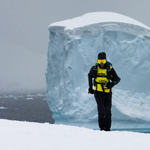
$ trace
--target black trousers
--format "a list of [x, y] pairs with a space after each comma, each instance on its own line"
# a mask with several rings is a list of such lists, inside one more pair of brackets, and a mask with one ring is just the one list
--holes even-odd
[[99, 126], [101, 130], [110, 131], [111, 125], [111, 114], [112, 98], [112, 92], [108, 93], [106, 93], [95, 91], [94, 95], [97, 103], [98, 115], [98, 120]]

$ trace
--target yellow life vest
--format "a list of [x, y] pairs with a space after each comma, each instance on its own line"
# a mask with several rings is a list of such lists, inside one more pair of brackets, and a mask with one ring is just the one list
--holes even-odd
[[[96, 81], [94, 90], [97, 91], [108, 93], [110, 92], [110, 89], [107, 88], [105, 84], [106, 83], [107, 83], [111, 80], [107, 78], [107, 69], [103, 69], [98, 66], [97, 69], [97, 77], [95, 79], [95, 83]], [[112, 66], [111, 67], [112, 69]]]

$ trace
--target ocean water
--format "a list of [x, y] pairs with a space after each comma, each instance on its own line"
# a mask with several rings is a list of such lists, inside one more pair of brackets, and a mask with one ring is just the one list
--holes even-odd
[[141, 120], [112, 120], [112, 131], [117, 131], [115, 130], [120, 131], [128, 131], [133, 132], [146, 133], [150, 133], [150, 122], [148, 122]]
[[54, 122], [53, 118], [52, 117], [52, 113], [49, 109], [46, 99], [46, 95], [45, 94], [35, 93], [22, 93], [20, 94], [14, 93], [10, 94], [1, 94], [0, 97], [0, 119], [16, 120], [21, 121], [34, 122], [45, 123], [45, 122], [53, 124]]
[[[125, 120], [117, 120], [112, 118], [112, 122], [111, 131], [128, 131], [133, 132], [146, 133], [150, 133], [150, 122], [148, 122], [141, 120], [129, 120], [131, 119]], [[55, 123], [58, 124], [62, 124], [74, 126], [77, 126], [89, 128], [95, 130], [99, 130], [98, 123], [98, 121], [97, 120], [93, 120], [89, 121], [90, 120], [80, 121], [82, 120], [77, 121], [73, 119], [65, 119], [58, 113], [53, 113], [52, 117], [56, 118], [56, 119]]]

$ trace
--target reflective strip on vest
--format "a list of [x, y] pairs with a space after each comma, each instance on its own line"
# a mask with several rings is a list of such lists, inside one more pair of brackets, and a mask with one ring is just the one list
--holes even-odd
[[104, 83], [108, 83], [110, 80], [111, 79], [107, 79], [107, 69], [103, 69], [99, 68], [99, 65], [98, 67], [97, 70], [98, 68], [97, 72], [97, 76], [95, 80], [96, 81], [96, 85], [94, 89], [94, 90], [102, 92], [109, 93], [110, 91], [111, 90], [107, 88], [106, 85], [102, 84]]

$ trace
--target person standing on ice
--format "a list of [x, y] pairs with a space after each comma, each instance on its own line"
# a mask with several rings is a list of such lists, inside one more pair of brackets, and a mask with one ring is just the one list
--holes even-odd
[[[98, 63], [90, 69], [90, 71], [88, 75], [89, 83], [89, 88], [88, 92], [91, 94], [94, 94], [97, 104], [98, 114], [98, 121], [100, 129], [100, 130], [109, 131], [110, 131], [111, 125], [111, 113], [112, 97], [112, 93], [111, 88], [115, 85], [119, 83], [121, 79], [118, 76], [111, 63], [106, 60], [106, 53], [104, 52], [102, 52], [98, 54]], [[94, 82], [92, 82], [92, 79], [94, 79]], [[93, 88], [93, 83], [95, 87]]]

